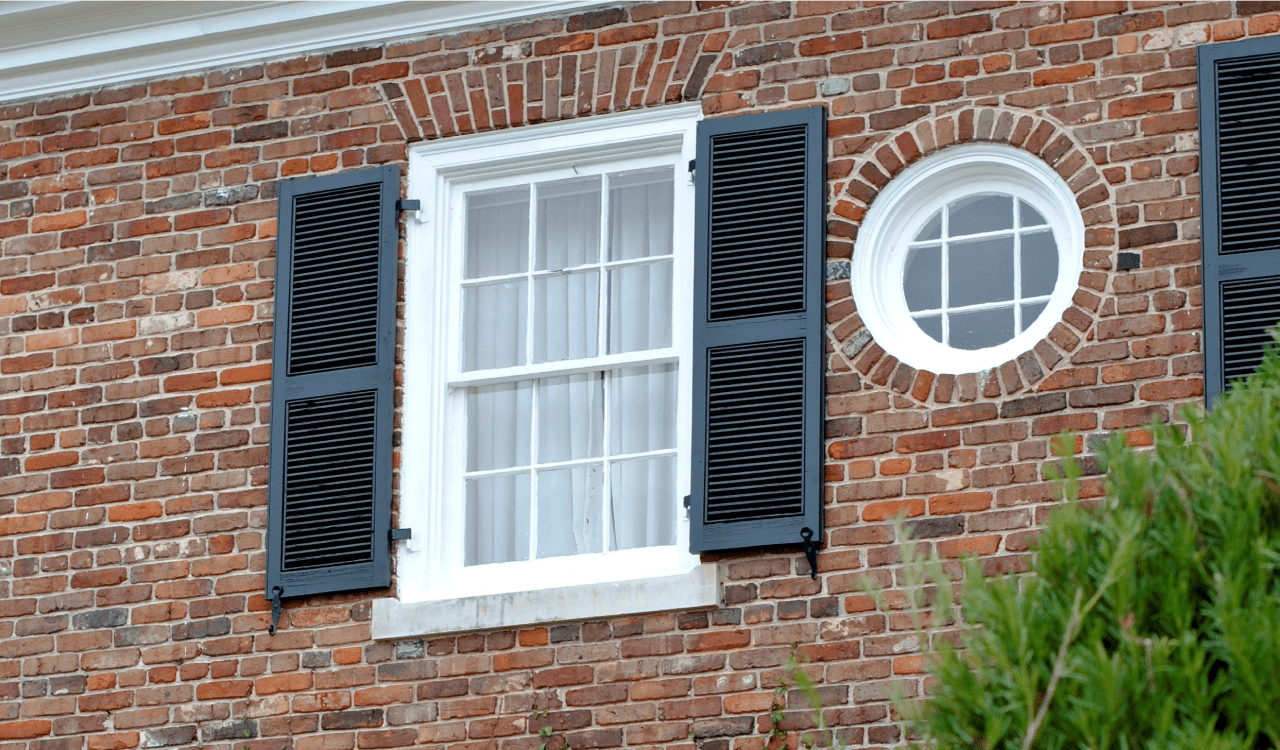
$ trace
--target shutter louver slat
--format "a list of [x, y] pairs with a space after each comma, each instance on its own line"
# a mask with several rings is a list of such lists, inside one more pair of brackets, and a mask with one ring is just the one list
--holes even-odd
[[736, 117], [702, 123], [699, 131], [694, 380], [694, 440], [691, 547], [695, 552], [802, 543], [806, 533], [821, 540], [822, 277], [825, 219], [825, 110], [819, 107], [773, 114]]
[[1274, 178], [1255, 184], [1249, 192], [1223, 194], [1220, 207], [1223, 230], [1220, 253], [1239, 253], [1280, 247], [1280, 233], [1274, 229], [1275, 214], [1280, 213], [1280, 180], [1274, 179], [1275, 168], [1280, 165], [1280, 107], [1260, 100], [1265, 98], [1280, 101], [1280, 91], [1276, 86], [1276, 65], [1259, 66], [1253, 57], [1218, 63], [1218, 88], [1220, 167], [1220, 180], [1225, 185], [1233, 185], [1240, 179], [1257, 175], [1260, 169]]
[[1222, 284], [1223, 336], [1223, 375], [1226, 382], [1249, 376], [1261, 362], [1264, 347], [1272, 341], [1268, 332], [1280, 319], [1280, 275]]
[[[770, 314], [798, 313], [804, 311], [804, 225], [803, 221], [806, 132], [803, 126], [784, 128], [764, 139], [752, 132], [713, 138], [710, 173], [711, 226], [710, 233], [710, 320], [719, 321]], [[751, 229], [765, 228], [775, 240], [771, 247], [760, 247], [751, 242]], [[773, 290], [766, 298], [759, 295], [761, 287]], [[741, 225], [743, 233], [732, 231]]]
[[[327, 194], [299, 196], [296, 200], [297, 220], [307, 228], [295, 234], [293, 262], [293, 295], [288, 353], [288, 374], [299, 375], [375, 365], [377, 361], [377, 293], [380, 228], [377, 209], [381, 187], [380, 183], [371, 183]], [[352, 296], [363, 296], [367, 304], [349, 304], [341, 297], [326, 292], [335, 287], [347, 289]], [[334, 264], [329, 249], [336, 246], [343, 248], [341, 265]]]
[[389, 544], [391, 477], [391, 425], [394, 379], [394, 338], [397, 230], [393, 205], [399, 193], [399, 168], [388, 167], [281, 183], [275, 347], [278, 365], [273, 369], [271, 455], [267, 592], [281, 589], [283, 598], [379, 587], [390, 584]]

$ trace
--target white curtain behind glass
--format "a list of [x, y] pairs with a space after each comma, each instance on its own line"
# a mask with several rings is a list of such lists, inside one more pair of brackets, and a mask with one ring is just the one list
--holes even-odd
[[[651, 261], [616, 268], [610, 272], [609, 352], [616, 353], [668, 347], [672, 345], [673, 233], [673, 175], [670, 170], [617, 176], [611, 180], [609, 251], [610, 261]], [[675, 455], [671, 454], [613, 462], [610, 468], [611, 548], [622, 549], [675, 544]], [[626, 369], [613, 372], [611, 395], [610, 445], [615, 456], [675, 449], [676, 367], [669, 365]]]
[[[675, 444], [676, 366], [654, 365], [540, 378], [467, 389], [467, 565], [471, 565], [675, 544]], [[669, 169], [553, 182], [467, 197], [467, 255], [463, 295], [464, 313], [463, 369], [468, 371], [589, 359], [605, 353], [637, 352], [671, 347], [673, 170]], [[602, 258], [601, 234], [608, 244]], [[602, 307], [607, 324], [601, 332]]]

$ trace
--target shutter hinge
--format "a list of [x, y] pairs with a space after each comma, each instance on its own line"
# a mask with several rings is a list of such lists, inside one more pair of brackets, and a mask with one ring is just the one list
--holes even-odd
[[402, 199], [398, 199], [396, 203], [396, 207], [398, 211], [416, 211], [421, 210], [421, 200]]
[[412, 528], [393, 528], [389, 530], [389, 537], [391, 541], [406, 540], [410, 539], [412, 536]]
[[813, 539], [813, 531], [808, 527], [801, 528], [801, 535], [804, 542], [804, 552], [810, 568], [811, 578], [817, 579], [817, 546]]
[[271, 608], [271, 624], [269, 628], [269, 634], [275, 635], [277, 629], [279, 620], [282, 613], [282, 603], [281, 598], [284, 592], [283, 588], [279, 586], [272, 587]]
[[683, 499], [683, 507], [687, 510], [691, 509], [691, 495], [686, 495]]

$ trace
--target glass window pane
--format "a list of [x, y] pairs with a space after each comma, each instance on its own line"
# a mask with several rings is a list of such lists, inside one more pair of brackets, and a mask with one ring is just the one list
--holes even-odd
[[611, 549], [626, 549], [675, 544], [676, 507], [675, 488], [675, 456], [664, 456], [616, 463], [611, 465], [610, 500], [611, 522], [609, 532]]
[[949, 308], [979, 303], [1012, 300], [1014, 295], [1013, 282], [1014, 269], [1013, 262], [1014, 237], [1009, 236], [951, 243], [949, 247]]
[[[519, 474], [469, 479], [466, 483], [466, 522], [464, 558], [467, 566], [529, 559], [530, 517], [530, 478], [528, 472]], [[494, 523], [495, 519], [501, 519], [502, 523]]]
[[925, 333], [936, 341], [943, 342], [941, 315], [932, 315], [917, 318], [913, 318], [917, 324]]
[[522, 382], [470, 388], [467, 395], [468, 427], [467, 471], [485, 471], [529, 464], [532, 402], [532, 383]]
[[672, 344], [672, 263], [667, 261], [615, 269], [609, 271], [609, 354], [667, 347]]
[[956, 349], [973, 350], [999, 345], [1012, 339], [1014, 335], [1014, 313], [1012, 307], [998, 309], [951, 313], [949, 317], [949, 344]]
[[598, 552], [602, 551], [603, 541], [601, 530], [603, 467], [599, 464], [538, 472], [538, 523], [537, 558], [544, 558]]
[[463, 366], [465, 371], [525, 365], [527, 297], [527, 283], [520, 280], [464, 288], [464, 315]]
[[602, 454], [603, 412], [603, 380], [598, 372], [545, 379], [539, 383], [539, 427], [538, 459], [543, 463], [597, 457]]
[[497, 192], [467, 195], [466, 278], [471, 279], [526, 271], [528, 258], [529, 190], [527, 186]]
[[1030, 227], [1043, 225], [1047, 223], [1042, 214], [1025, 201], [1019, 201], [1020, 211], [1020, 227]]
[[1022, 306], [1022, 329], [1026, 330], [1031, 324], [1035, 322], [1044, 311], [1048, 302], [1042, 302], [1040, 303], [1035, 303]]
[[960, 199], [949, 206], [950, 211], [948, 236], [953, 237], [1013, 228], [1013, 200], [1011, 196], [995, 195], [978, 195]]
[[937, 309], [941, 308], [941, 246], [927, 246], [909, 249], [904, 270], [904, 291], [909, 311]]
[[610, 385], [610, 447], [612, 455], [676, 448], [676, 366], [672, 364], [622, 369], [612, 374]]
[[599, 271], [590, 271], [539, 278], [535, 279], [534, 343], [533, 362], [557, 361], [597, 356], [598, 347]]
[[1021, 238], [1021, 296], [1025, 298], [1052, 294], [1057, 278], [1059, 259], [1055, 241], [1051, 231], [1024, 234]]
[[916, 235], [915, 241], [937, 240], [941, 238], [942, 216], [942, 211], [939, 211], [930, 218]]
[[623, 260], [672, 254], [673, 236], [673, 169], [669, 168], [630, 174], [610, 175], [610, 205], [609, 260]]
[[541, 184], [537, 186], [538, 206], [537, 247], [536, 270], [559, 270], [599, 262], [601, 177], [595, 177]]

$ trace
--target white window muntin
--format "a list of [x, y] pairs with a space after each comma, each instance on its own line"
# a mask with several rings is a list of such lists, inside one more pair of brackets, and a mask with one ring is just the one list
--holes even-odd
[[[694, 125], [701, 117], [700, 106], [689, 105], [530, 127], [434, 143], [411, 151], [409, 197], [422, 200], [423, 210], [407, 229], [404, 421], [401, 454], [400, 525], [414, 528], [414, 538], [398, 547], [398, 592], [401, 602], [425, 601], [684, 574], [698, 567], [698, 557], [688, 554], [688, 524], [683, 510], [678, 508], [675, 545], [489, 565], [463, 566], [462, 502], [465, 444], [457, 429], [466, 419], [465, 388], [541, 376], [601, 371], [646, 363], [677, 363], [676, 494], [682, 498], [689, 485], [690, 390], [693, 190], [684, 166], [695, 157]], [[462, 256], [459, 233], [464, 220], [458, 194], [508, 185], [568, 178], [590, 172], [641, 170], [664, 166], [673, 168], [675, 177], [672, 345], [669, 349], [601, 355], [589, 361], [530, 364], [481, 372], [464, 372], [459, 365]]]
[[[939, 373], [961, 374], [989, 369], [1020, 355], [1045, 338], [1071, 302], [1083, 267], [1084, 226], [1072, 191], [1046, 163], [1021, 149], [995, 144], [967, 144], [948, 148], [917, 163], [896, 177], [878, 194], [861, 226], [851, 267], [851, 289], [863, 322], [884, 350], [913, 367]], [[982, 194], [1004, 194], [1025, 201], [1045, 218], [1053, 233], [1058, 255], [1057, 279], [1044, 310], [1035, 321], [1001, 345], [975, 350], [958, 349], [939, 343], [919, 328], [907, 306], [903, 283], [907, 255], [917, 232], [939, 209], [965, 197]]]
[[[939, 306], [910, 309], [910, 316], [920, 324], [922, 319], [937, 317], [943, 344], [954, 347], [951, 328], [953, 313], [1008, 310], [1012, 313], [1012, 337], [1026, 329], [1034, 320], [1024, 320], [1026, 308], [1044, 305], [1050, 300], [1051, 294], [1025, 294], [1023, 267], [1023, 241], [1029, 236], [1052, 233], [1052, 227], [1026, 201], [1015, 196], [999, 193], [977, 193], [963, 197], [1009, 199], [1010, 228], [954, 234], [951, 226], [957, 202], [950, 202], [926, 219], [926, 226], [939, 217], [939, 237], [919, 240], [923, 228], [917, 228], [917, 239], [908, 243], [908, 259], [904, 269], [904, 294], [912, 284], [910, 259], [913, 253], [935, 249], [939, 250]], [[953, 246], [985, 241], [1010, 239], [1011, 266], [1009, 270], [1010, 295], [989, 301], [954, 303], [950, 297], [953, 270], [957, 261], [950, 256]], [[1030, 318], [1039, 318], [1037, 313]]]

